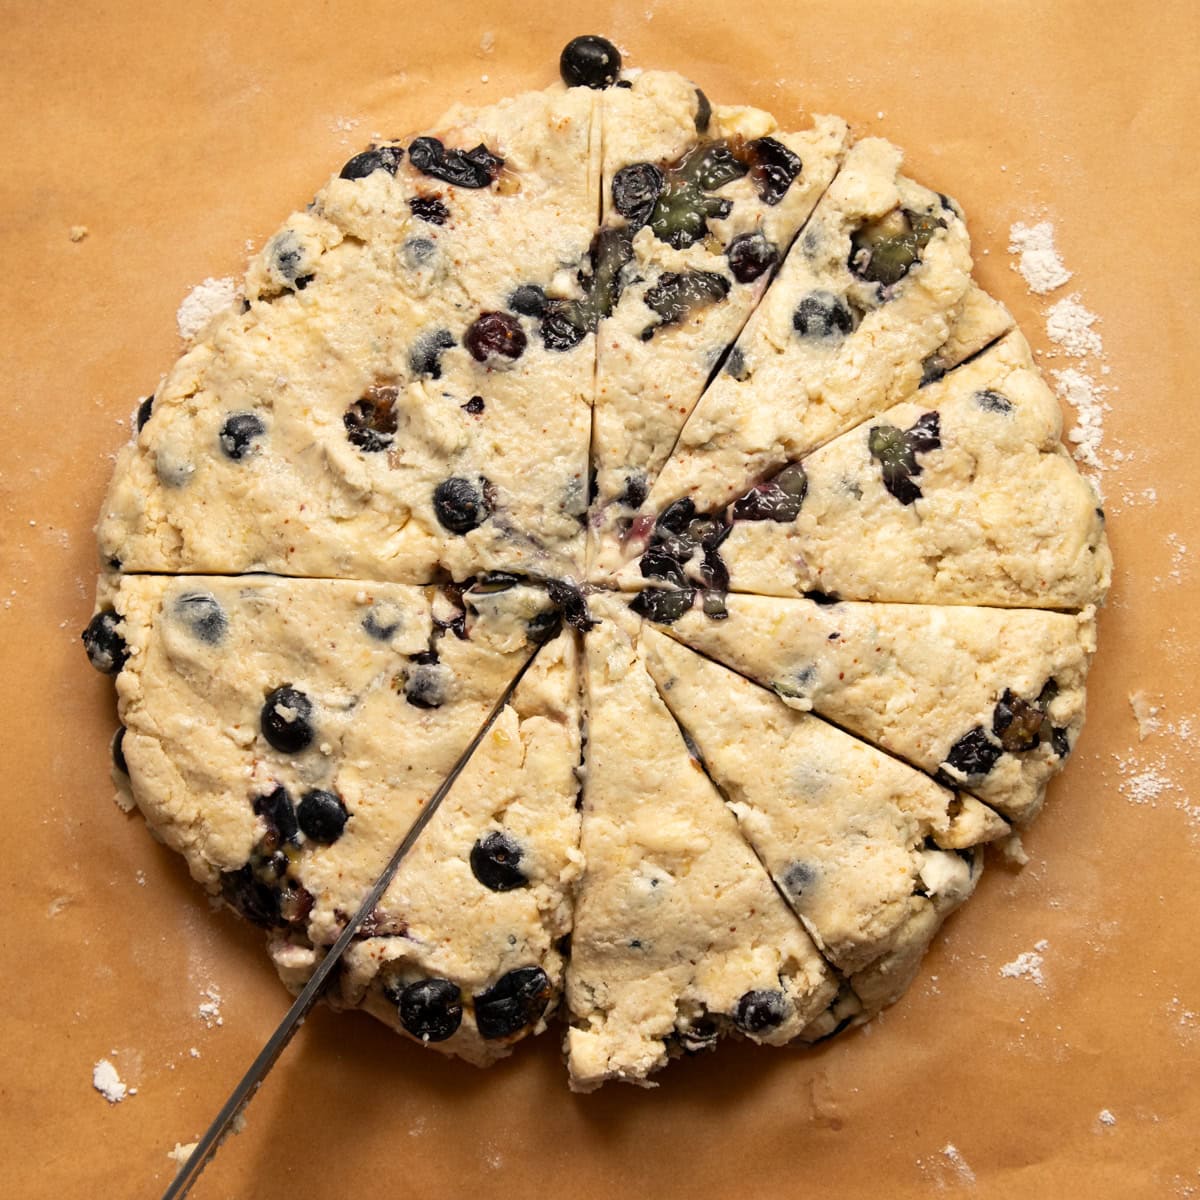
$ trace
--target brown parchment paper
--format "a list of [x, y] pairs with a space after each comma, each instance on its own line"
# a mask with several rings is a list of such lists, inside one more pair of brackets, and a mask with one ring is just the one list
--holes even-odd
[[[1189, 718], [1200, 717], [1197, 569], [1196, 263], [1198, 41], [1193, 4], [942, 2], [685, 3], [665, 0], [591, 4], [350, 2], [8, 2], [1, 7], [0, 314], [0, 660], [2, 664], [0, 1194], [14, 1197], [155, 1196], [174, 1172], [166, 1151], [200, 1133], [287, 1006], [254, 931], [210, 909], [177, 860], [113, 805], [106, 744], [116, 723], [110, 683], [89, 670], [77, 639], [90, 611], [95, 568], [91, 527], [131, 410], [179, 352], [174, 316], [182, 296], [207, 276], [239, 275], [248, 253], [372, 133], [403, 133], [461, 97], [478, 103], [552, 80], [564, 41], [592, 29], [616, 38], [632, 65], [673, 67], [694, 77], [715, 100], [757, 102], [785, 118], [828, 109], [899, 142], [914, 176], [957, 197], [968, 212], [981, 280], [1012, 307], [1031, 341], [1046, 353], [1046, 304], [1074, 289], [1101, 318], [1110, 391], [1103, 452], [1124, 457], [1104, 478], [1118, 576], [1102, 624], [1086, 734], [1025, 844], [1032, 861], [1020, 872], [993, 863], [974, 899], [948, 926], [907, 998], [870, 1027], [808, 1054], [734, 1047], [671, 1068], [651, 1093], [615, 1086], [587, 1098], [568, 1094], [556, 1036], [545, 1036], [487, 1074], [423, 1051], [360, 1016], [314, 1015], [196, 1189], [197, 1197], [877, 1196], [1185, 1197], [1200, 1193], [1200, 964], [1197, 953], [1200, 812]], [[1073, 280], [1052, 298], [1031, 297], [1006, 250], [1010, 223], [1050, 218]], [[93, 1063], [107, 1056], [137, 1094], [112, 1107], [90, 1086]], [[1159, 727], [1140, 742], [1128, 697], [1140, 688], [1160, 708]], [[1042, 984], [1000, 969], [1042, 942]], [[217, 994], [220, 1023], [197, 1012]]]

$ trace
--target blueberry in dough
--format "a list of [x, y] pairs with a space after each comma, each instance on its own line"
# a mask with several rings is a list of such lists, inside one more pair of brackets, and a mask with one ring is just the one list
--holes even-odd
[[508, 298], [508, 304], [511, 309], [518, 314], [534, 318], [540, 317], [546, 309], [548, 300], [545, 292], [540, 286], [533, 284], [524, 284], [517, 287]]
[[399, 393], [395, 386], [385, 385], [372, 385], [346, 411], [343, 418], [348, 440], [359, 449], [369, 453], [376, 453], [387, 449], [393, 442], [398, 425], [397, 404]]
[[1004, 752], [1003, 746], [990, 738], [983, 726], [977, 726], [956, 741], [946, 756], [945, 763], [966, 778], [981, 778], [987, 775]]
[[613, 204], [616, 211], [636, 225], [640, 226], [646, 223], [665, 185], [665, 178], [661, 168], [649, 162], [639, 162], [624, 166], [614, 174], [611, 187]]
[[526, 349], [527, 337], [516, 316], [508, 313], [492, 311], [482, 313], [468, 328], [464, 337], [464, 345], [476, 362], [485, 363], [498, 358], [513, 360], [520, 358]]
[[128, 648], [124, 638], [117, 629], [120, 619], [114, 610], [108, 609], [95, 614], [81, 635], [83, 643], [91, 665], [103, 674], [118, 675], [128, 660]]
[[447, 1040], [459, 1029], [462, 1018], [461, 989], [451, 981], [443, 978], [429, 978], [412, 983], [400, 989], [384, 989], [389, 999], [396, 1004], [401, 1023], [408, 1033], [424, 1042], [439, 1042]]
[[120, 773], [127, 776], [129, 772], [123, 748], [123, 744], [126, 733], [126, 727], [120, 726], [114, 735], [110, 747], [113, 764]]
[[484, 522], [491, 513], [483, 490], [470, 480], [463, 477], [451, 477], [438, 485], [434, 492], [433, 501], [435, 513], [440, 524], [451, 533], [463, 535], [476, 528]]
[[229, 905], [251, 922], [265, 928], [276, 928], [284, 924], [280, 909], [279, 894], [275, 888], [258, 878], [249, 863], [237, 870], [222, 872], [220, 879], [222, 896]]
[[447, 329], [430, 330], [417, 338], [409, 354], [409, 366], [415, 376], [440, 379], [442, 371], [441, 364], [442, 353], [456, 344], [454, 337]]
[[851, 332], [854, 326], [853, 315], [845, 300], [825, 290], [816, 290], [805, 296], [799, 303], [793, 314], [793, 327], [800, 337], [821, 339], [843, 336]]
[[622, 61], [620, 53], [612, 42], [598, 35], [582, 35], [574, 38], [565, 46], [560, 56], [560, 69], [561, 77], [568, 87], [582, 86], [598, 90], [606, 88], [615, 83], [620, 72]]
[[341, 798], [334, 793], [323, 789], [312, 789], [303, 795], [297, 808], [297, 820], [301, 830], [309, 840], [327, 845], [336, 842], [344, 830], [349, 814]]
[[253, 447], [254, 441], [265, 433], [265, 426], [262, 420], [257, 414], [250, 412], [236, 412], [227, 417], [220, 429], [219, 438], [221, 448], [226, 457], [234, 461], [241, 461]]
[[402, 160], [404, 152], [402, 147], [391, 145], [377, 146], [373, 145], [366, 150], [352, 157], [343, 167], [340, 173], [340, 179], [353, 180], [365, 178], [378, 170], [383, 170], [394, 176]]
[[726, 252], [732, 274], [737, 281], [744, 284], [755, 280], [776, 266], [779, 260], [779, 249], [760, 232], [740, 234], [730, 242]]
[[142, 430], [152, 415], [153, 406], [155, 397], [151, 395], [142, 400], [138, 407], [135, 420], [136, 424], [136, 428], [139, 433]]
[[493, 830], [479, 838], [472, 847], [469, 858], [471, 869], [477, 880], [492, 891], [500, 892], [509, 891], [526, 885], [529, 880], [521, 868], [523, 853], [520, 846], [512, 836], [502, 830]]
[[415, 217], [428, 223], [440, 226], [444, 224], [449, 217], [449, 209], [441, 200], [435, 197], [417, 196], [409, 200], [409, 206], [412, 213]]
[[268, 693], [261, 711], [261, 725], [263, 734], [270, 745], [281, 752], [291, 754], [300, 752], [311, 744], [315, 736], [312, 722], [313, 706], [309, 696], [289, 685], [283, 685]]
[[535, 966], [527, 966], [512, 971], [503, 976], [494, 986], [474, 998], [476, 1024], [482, 1037], [489, 1040], [508, 1037], [533, 1024], [544, 1014], [552, 989], [545, 971]]
[[415, 139], [408, 148], [411, 165], [424, 174], [455, 186], [471, 189], [487, 188], [498, 176], [504, 161], [481, 144], [469, 150], [446, 148], [440, 140], [428, 136]]
[[978, 390], [974, 395], [975, 402], [980, 409], [987, 412], [1005, 414], [1012, 412], [1012, 403], [1006, 397], [992, 389]]
[[174, 603], [174, 612], [177, 618], [188, 627], [197, 639], [207, 644], [216, 645], [221, 642], [228, 627], [228, 618], [214, 595], [206, 591], [189, 591], [179, 596]]
[[764, 1033], [781, 1025], [788, 1017], [788, 1003], [783, 993], [774, 989], [756, 989], [745, 993], [739, 1000], [733, 1014], [734, 1024], [744, 1032], [752, 1034]]
[[691, 589], [678, 590], [672, 589], [651, 588], [639, 593], [629, 605], [631, 610], [651, 621], [662, 624], [669, 624], [679, 619], [692, 607], [696, 593]]
[[405, 698], [409, 704], [422, 709], [434, 709], [440, 707], [446, 701], [445, 682], [442, 669], [434, 664], [417, 666], [407, 677], [404, 687]]
[[263, 818], [269, 829], [276, 834], [280, 842], [295, 841], [299, 828], [295, 806], [287, 789], [281, 785], [276, 787], [270, 793], [254, 797], [253, 809], [256, 814]]

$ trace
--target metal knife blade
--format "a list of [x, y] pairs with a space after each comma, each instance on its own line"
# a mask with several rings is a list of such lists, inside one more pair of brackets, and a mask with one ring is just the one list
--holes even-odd
[[359, 908], [317, 967], [312, 976], [218, 1113], [181, 1169], [163, 1194], [163, 1200], [182, 1200], [216, 1152], [236, 1117], [246, 1106], [320, 997], [326, 983], [360, 927], [373, 911], [395, 875], [401, 863], [431, 819], [463, 769], [512, 696], [537, 654], [536, 649], [507, 686], [487, 718], [421, 812], [364, 899]]

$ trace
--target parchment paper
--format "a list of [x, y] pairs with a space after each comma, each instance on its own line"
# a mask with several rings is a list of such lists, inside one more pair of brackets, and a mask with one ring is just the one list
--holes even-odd
[[[1190, 549], [1197, 543], [1196, 284], [1198, 27], [1192, 4], [823, 2], [597, 3], [583, 15], [562, 4], [281, 3], [48, 3], [3, 5], [2, 337], [0, 627], [5, 682], [0, 1042], [0, 1193], [16, 1197], [157, 1195], [174, 1170], [166, 1151], [197, 1137], [287, 1005], [254, 931], [210, 909], [179, 861], [113, 805], [106, 746], [116, 723], [110, 682], [89, 671], [79, 643], [96, 575], [91, 527], [131, 410], [179, 352], [174, 313], [189, 289], [209, 276], [237, 275], [260, 242], [372, 133], [397, 134], [434, 117], [456, 97], [479, 103], [553, 80], [560, 46], [584, 30], [614, 36], [633, 65], [672, 67], [693, 76], [715, 100], [757, 102], [784, 117], [830, 109], [905, 146], [910, 173], [959, 199], [969, 215], [981, 281], [1008, 303], [1043, 352], [1047, 304], [1075, 290], [1102, 317], [1106, 394], [1104, 484], [1118, 577], [1102, 623], [1085, 736], [1025, 844], [1032, 861], [1020, 872], [992, 863], [974, 900], [949, 924], [907, 999], [870, 1027], [809, 1054], [732, 1046], [671, 1068], [651, 1093], [615, 1086], [584, 1098], [570, 1096], [553, 1034], [486, 1074], [407, 1044], [364, 1016], [315, 1015], [194, 1193], [202, 1197], [875, 1196], [1185, 1197], [1200, 1193], [1200, 957], [1196, 952], [1200, 793], [1192, 790], [1200, 588]], [[1031, 297], [1006, 252], [1010, 223], [1049, 218], [1073, 280], [1052, 297]], [[137, 1093], [111, 1106], [90, 1086], [93, 1063], [107, 1056]], [[1160, 726], [1140, 742], [1128, 697], [1143, 689]], [[1042, 979], [1000, 972], [1025, 952], [1040, 954]]]

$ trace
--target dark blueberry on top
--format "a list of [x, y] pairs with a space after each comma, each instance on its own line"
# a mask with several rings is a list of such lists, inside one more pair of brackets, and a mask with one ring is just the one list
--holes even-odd
[[434, 510], [440, 524], [451, 533], [462, 535], [476, 528], [484, 522], [491, 513], [483, 490], [473, 481], [463, 477], [451, 477], [438, 485], [434, 492], [433, 499]]
[[253, 797], [253, 810], [277, 836], [279, 842], [294, 841], [299, 831], [299, 827], [295, 806], [287, 789], [280, 785], [267, 794]]
[[807, 476], [801, 463], [793, 463], [785, 467], [771, 479], [758, 484], [733, 504], [731, 514], [735, 520], [771, 520], [784, 523], [794, 521], [799, 514], [807, 492]]
[[548, 608], [529, 619], [526, 623], [527, 637], [532, 644], [540, 646], [548, 643], [558, 636], [562, 629], [562, 614], [558, 609]]
[[1067, 729], [1063, 727], [1054, 727], [1052, 730], [1051, 745], [1054, 752], [1058, 757], [1064, 759], [1070, 754], [1071, 749]]
[[417, 196], [409, 199], [409, 207], [414, 216], [428, 223], [436, 225], [443, 225], [449, 217], [449, 209], [438, 197]]
[[394, 176], [402, 160], [404, 152], [402, 147], [393, 145], [377, 146], [372, 145], [366, 150], [355, 155], [345, 164], [340, 173], [340, 178], [350, 180], [365, 178], [377, 170], [384, 170]]
[[661, 513], [656, 522], [656, 530], [679, 534], [684, 532], [696, 515], [695, 502], [688, 497], [684, 497], [674, 501]]
[[679, 590], [656, 588], [649, 588], [639, 593], [630, 603], [630, 609], [639, 615], [660, 624], [670, 624], [677, 620], [692, 607], [696, 595], [692, 589]]
[[776, 266], [779, 260], [779, 251], [777, 246], [771, 242], [760, 232], [741, 234], [731, 242], [726, 252], [732, 274], [737, 281], [744, 284], [755, 280]]
[[522, 582], [526, 576], [513, 572], [496, 570], [485, 572], [478, 577], [470, 589], [473, 595], [493, 595], [508, 591]]
[[750, 165], [750, 174], [760, 200], [767, 205], [778, 205], [803, 167], [798, 155], [773, 137], [762, 137], [746, 143], [744, 154]]
[[569, 624], [581, 632], [590, 632], [598, 623], [590, 616], [584, 596], [579, 588], [565, 580], [555, 579], [547, 579], [545, 585], [548, 597], [557, 610], [561, 612]]
[[940, 416], [935, 410], [922, 415], [906, 432], [887, 424], [871, 427], [868, 436], [868, 448], [872, 458], [880, 462], [884, 487], [902, 504], [909, 505], [924, 495], [914, 478], [922, 473], [922, 465], [917, 462], [915, 455], [940, 448]]
[[241, 461], [252, 448], [253, 442], [265, 433], [265, 424], [257, 414], [250, 412], [237, 412], [228, 416], [222, 425], [219, 434], [221, 448], [226, 457], [234, 461]]
[[679, 1029], [676, 1036], [683, 1051], [688, 1054], [695, 1054], [714, 1049], [719, 1039], [719, 1028], [716, 1022], [707, 1017], [702, 1017]]
[[760, 1034], [778, 1027], [786, 1020], [789, 1013], [789, 1006], [784, 993], [774, 989], [755, 989], [744, 994], [739, 1000], [733, 1014], [734, 1024], [745, 1033]]
[[126, 732], [126, 727], [120, 726], [114, 735], [111, 744], [111, 755], [113, 763], [117, 770], [125, 775], [129, 774], [128, 767], [123, 748], [123, 744]]
[[817, 879], [817, 872], [812, 865], [802, 862], [795, 862], [790, 864], [784, 873], [780, 882], [783, 890], [788, 899], [795, 902], [802, 898], [806, 890], [812, 887]]
[[122, 670], [128, 658], [128, 648], [124, 638], [117, 628], [120, 618], [115, 611], [108, 609], [95, 614], [81, 635], [91, 665], [103, 674], [116, 675]]
[[574, 38], [565, 46], [560, 56], [560, 74], [567, 86], [583, 86], [594, 89], [604, 89], [615, 83], [620, 72], [622, 61], [620, 53], [612, 42], [597, 35], [582, 35]]
[[[702, 309], [726, 299], [730, 290], [729, 279], [722, 274], [706, 271], [687, 271], [683, 272], [663, 272], [656, 283], [647, 290], [643, 298], [646, 305], [660, 317], [662, 325], [678, 324]], [[652, 326], [642, 333], [643, 340], [648, 340], [656, 328]]]
[[840, 337], [851, 332], [854, 326], [853, 315], [845, 300], [828, 291], [818, 290], [810, 293], [801, 300], [793, 315], [793, 328], [802, 337], [819, 338]]
[[619, 498], [620, 502], [634, 508], [640, 508], [645, 501], [648, 494], [648, 480], [643, 472], [635, 472], [627, 477], [624, 489]]
[[711, 119], [712, 111], [711, 104], [706, 95], [700, 88], [696, 88], [695, 92], [697, 103], [697, 108], [694, 121], [696, 132], [700, 134], [707, 132]]
[[461, 406], [464, 411], [472, 415], [478, 415], [483, 413], [485, 409], [485, 403], [482, 396], [475, 395]]
[[446, 700], [445, 678], [443, 670], [436, 664], [423, 665], [419, 664], [408, 675], [405, 681], [404, 692], [407, 702], [415, 707], [425, 709], [434, 709], [440, 707]]
[[252, 923], [267, 928], [281, 927], [284, 923], [280, 910], [279, 895], [276, 889], [258, 878], [250, 863], [234, 871], [222, 872], [220, 879], [222, 895], [228, 904]]
[[393, 443], [398, 424], [398, 418], [396, 406], [399, 394], [396, 386], [372, 385], [346, 411], [343, 418], [348, 440], [361, 450], [371, 453], [383, 451]]
[[517, 287], [509, 296], [508, 305], [516, 313], [533, 318], [540, 317], [546, 309], [547, 301], [546, 293], [540, 286], [533, 284], [524, 284]]
[[884, 216], [863, 226], [852, 235], [848, 266], [852, 273], [865, 281], [880, 284], [886, 288], [897, 284], [920, 259], [925, 248], [936, 231], [945, 227], [945, 222], [928, 214], [919, 214], [898, 208]]
[[984, 389], [974, 393], [974, 399], [979, 408], [988, 412], [1006, 414], [1012, 412], [1012, 402], [1006, 397], [991, 389]]
[[473, 844], [469, 859], [472, 871], [478, 881], [491, 890], [498, 892], [509, 891], [527, 884], [528, 880], [521, 868], [523, 853], [520, 846], [512, 836], [502, 830], [493, 830], [484, 835]]
[[186, 625], [197, 639], [211, 645], [220, 644], [228, 627], [228, 618], [214, 595], [206, 591], [189, 591], [179, 596], [174, 603], [174, 613], [179, 620]]
[[388, 996], [396, 1002], [400, 1021], [407, 1032], [424, 1042], [441, 1042], [451, 1037], [459, 1029], [462, 1018], [461, 989], [445, 978], [430, 978], [413, 983], [403, 988], [398, 995], [390, 991]]
[[409, 366], [415, 376], [441, 379], [441, 359], [443, 352], [456, 344], [454, 337], [447, 329], [437, 329], [423, 334], [414, 342], [409, 355]]
[[323, 789], [312, 789], [303, 795], [297, 808], [297, 822], [304, 835], [312, 841], [327, 845], [336, 842], [344, 830], [349, 814], [342, 799], [334, 793]]
[[650, 545], [642, 556], [639, 565], [643, 578], [662, 580], [678, 588], [686, 588], [688, 584], [687, 578], [680, 563], [673, 557], [669, 549], [662, 545]]
[[138, 406], [135, 419], [137, 432], [140, 432], [151, 417], [155, 397], [151, 395], [142, 400]]
[[969, 779], [974, 778], [981, 778], [987, 775], [1004, 752], [1003, 746], [989, 737], [986, 730], [981, 726], [977, 726], [956, 741], [944, 760], [947, 765]]
[[639, 226], [646, 223], [665, 185], [665, 176], [658, 166], [648, 162], [638, 162], [626, 166], [615, 172], [611, 187], [613, 204], [617, 212]]
[[527, 338], [516, 316], [509, 312], [483, 312], [468, 328], [464, 337], [464, 345], [475, 360], [484, 363], [495, 358], [519, 359], [526, 349]]
[[1043, 726], [1046, 721], [1046, 714], [1038, 704], [1029, 702], [1014, 694], [1010, 689], [1006, 689], [995, 708], [993, 718], [993, 732], [999, 739], [1004, 749], [1010, 752], [1019, 752], [1035, 749], [1040, 742]]
[[551, 997], [552, 988], [546, 973], [540, 967], [530, 966], [516, 969], [506, 974], [492, 987], [474, 998], [476, 1023], [482, 1037], [489, 1040], [508, 1037], [533, 1024], [541, 1018]]
[[284, 753], [297, 753], [307, 748], [312, 742], [315, 736], [312, 722], [313, 704], [307, 695], [289, 685], [283, 685], [268, 693], [261, 711], [261, 724], [263, 735], [271, 746]]
[[589, 331], [586, 321], [577, 317], [574, 309], [566, 304], [551, 304], [540, 319], [539, 329], [545, 348], [550, 351], [562, 352], [572, 349], [580, 343]]
[[424, 174], [455, 186], [471, 189], [485, 189], [496, 179], [505, 160], [493, 154], [482, 143], [469, 150], [446, 148], [440, 140], [428, 136], [415, 139], [408, 148], [411, 165]]

